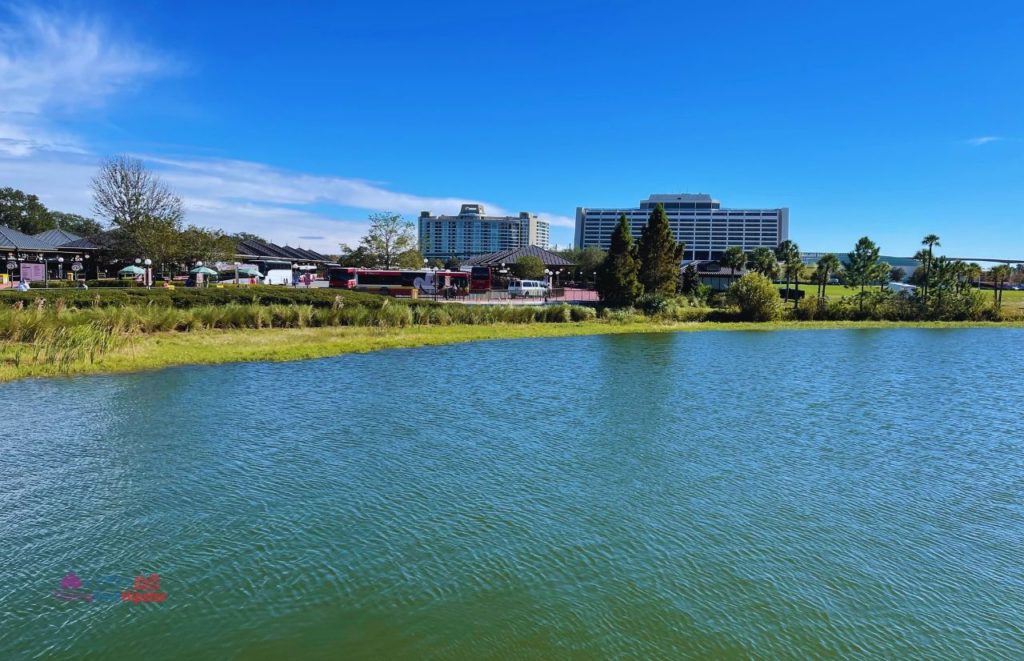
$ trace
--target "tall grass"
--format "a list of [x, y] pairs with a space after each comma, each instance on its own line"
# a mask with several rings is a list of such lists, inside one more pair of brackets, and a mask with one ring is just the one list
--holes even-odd
[[40, 297], [29, 302], [20, 299], [10, 306], [0, 306], [0, 353], [9, 364], [20, 365], [23, 360], [54, 363], [62, 372], [78, 361], [98, 362], [110, 350], [130, 344], [134, 337], [150, 333], [229, 329], [294, 328], [347, 326], [389, 328], [421, 326], [552, 323], [592, 320], [595, 312], [588, 308], [564, 305], [541, 307], [512, 306], [416, 305], [388, 300], [369, 306], [358, 303], [346, 303], [335, 295], [329, 306], [301, 303], [232, 302], [181, 307], [151, 302], [133, 305], [104, 305], [99, 302], [81, 306], [69, 305], [62, 299], [49, 300]]

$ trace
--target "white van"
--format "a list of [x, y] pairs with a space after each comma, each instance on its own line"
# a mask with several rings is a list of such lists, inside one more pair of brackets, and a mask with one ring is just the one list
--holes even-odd
[[513, 280], [509, 283], [508, 290], [510, 298], [523, 297], [528, 298], [531, 297], [543, 297], [547, 295], [548, 288], [545, 282], [533, 280]]

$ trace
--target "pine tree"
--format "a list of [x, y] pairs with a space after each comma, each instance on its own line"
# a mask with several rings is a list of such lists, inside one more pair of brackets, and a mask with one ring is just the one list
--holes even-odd
[[643, 290], [638, 279], [639, 264], [629, 222], [623, 213], [611, 237], [610, 250], [598, 270], [597, 289], [601, 300], [610, 307], [628, 307], [634, 303]]
[[639, 278], [645, 293], [671, 295], [675, 294], [680, 275], [680, 269], [684, 247], [683, 243], [677, 243], [670, 229], [663, 205], [658, 204], [652, 213], [640, 239], [638, 250], [640, 265]]
[[875, 243], [865, 236], [859, 239], [852, 252], [847, 254], [846, 281], [847, 287], [860, 287], [859, 302], [859, 310], [863, 312], [866, 287], [871, 284], [877, 279], [880, 250]]

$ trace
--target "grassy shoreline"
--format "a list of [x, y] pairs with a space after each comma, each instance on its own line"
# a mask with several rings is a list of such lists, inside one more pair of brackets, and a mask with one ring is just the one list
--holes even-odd
[[480, 341], [591, 335], [713, 331], [756, 331], [917, 328], [936, 329], [969, 328], [1024, 328], [1024, 321], [996, 322], [809, 322], [787, 321], [764, 323], [663, 322], [651, 321], [619, 323], [604, 321], [560, 323], [424, 326], [397, 328], [345, 327], [277, 328], [154, 333], [136, 336], [127, 344], [109, 352], [96, 362], [80, 361], [62, 366], [43, 360], [36, 363], [25, 359], [13, 365], [11, 357], [20, 347], [9, 344], [0, 349], [0, 383], [27, 378], [132, 372], [178, 366], [262, 361], [275, 362], [312, 359], [354, 353]]

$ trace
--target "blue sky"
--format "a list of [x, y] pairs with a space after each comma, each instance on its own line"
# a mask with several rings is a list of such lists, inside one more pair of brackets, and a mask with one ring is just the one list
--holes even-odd
[[192, 223], [259, 232], [277, 241], [331, 250], [337, 242], [357, 240], [371, 211], [394, 210], [413, 220], [420, 209], [451, 213], [464, 201], [479, 201], [498, 211], [534, 211], [553, 220], [553, 240], [569, 244], [575, 206], [632, 206], [652, 192], [708, 192], [730, 207], [791, 207], [791, 237], [806, 250], [847, 250], [865, 233], [878, 241], [887, 255], [912, 255], [924, 233], [938, 233], [950, 256], [1024, 258], [1024, 9], [1018, 3], [763, 2], [677, 3], [554, 1], [533, 3], [225, 3], [152, 1], [0, 5], [0, 183], [35, 192], [52, 208], [89, 211], [88, 181], [101, 157], [125, 151], [143, 158], [184, 196]]

